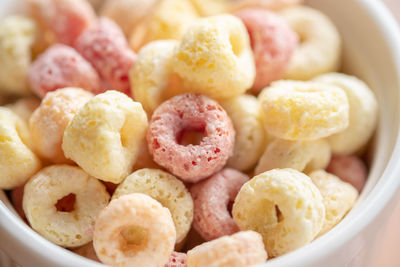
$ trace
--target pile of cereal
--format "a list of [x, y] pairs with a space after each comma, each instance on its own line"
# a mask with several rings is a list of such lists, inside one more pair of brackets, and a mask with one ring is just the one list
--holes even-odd
[[212, 266], [227, 267], [259, 264], [308, 244], [337, 225], [354, 206], [367, 178], [367, 168], [361, 157], [365, 151], [377, 125], [378, 110], [376, 98], [367, 84], [353, 76], [340, 73], [341, 37], [329, 18], [317, 10], [302, 5], [300, 0], [91, 0], [22, 0], [25, 10], [0, 20], [0, 105], [0, 188], [8, 191], [17, 212], [26, 223], [46, 239], [80, 255], [111, 266], [198, 267]]

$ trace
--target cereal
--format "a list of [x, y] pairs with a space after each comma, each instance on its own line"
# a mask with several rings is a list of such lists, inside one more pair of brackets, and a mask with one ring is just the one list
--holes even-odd
[[28, 123], [31, 116], [34, 111], [39, 107], [40, 103], [40, 102], [37, 98], [33, 97], [26, 97], [20, 99], [13, 103], [6, 106], [6, 107], [10, 109], [22, 119], [27, 123]]
[[23, 184], [36, 172], [40, 169], [40, 161], [31, 149], [31, 144], [30, 135], [26, 123], [9, 109], [4, 107], [0, 107], [0, 189], [11, 189], [19, 186]]
[[134, 171], [145, 168], [160, 169], [162, 168], [157, 164], [154, 162], [153, 158], [148, 149], [148, 147], [147, 142], [142, 142], [139, 149], [139, 153], [137, 153], [141, 156], [138, 156], [133, 168], [133, 172]]
[[244, 9], [234, 14], [237, 16], [243, 21], [248, 31], [254, 56], [256, 68], [256, 75], [252, 90], [257, 93], [273, 81], [281, 78], [291, 59], [292, 54], [296, 47], [298, 42], [296, 33], [292, 31], [286, 21], [274, 13], [266, 10], [258, 9]]
[[187, 257], [185, 253], [176, 252], [174, 251], [171, 255], [169, 259], [169, 262], [163, 267], [186, 267], [187, 265]]
[[[228, 159], [232, 155], [235, 133], [231, 121], [226, 113], [217, 102], [202, 95], [188, 94], [184, 94], [171, 98], [158, 107], [153, 114], [147, 135], [147, 139], [150, 153], [153, 155], [155, 162], [164, 167], [173, 174], [179, 177], [186, 182], [196, 182], [209, 176], [222, 168]], [[186, 131], [195, 131], [205, 134], [198, 145], [194, 144], [182, 145], [180, 142]]]
[[349, 106], [347, 97], [344, 91], [336, 86], [313, 82], [289, 81], [279, 81], [271, 84], [271, 86], [263, 90], [259, 96], [264, 116], [264, 124], [267, 131], [271, 134], [279, 138], [289, 140], [313, 140], [325, 137], [344, 130], [348, 126], [349, 120]]
[[190, 229], [193, 218], [193, 202], [192, 197], [182, 182], [172, 175], [161, 170], [153, 169], [141, 169], [128, 176], [117, 188], [112, 197], [114, 199], [119, 198], [120, 196], [132, 193], [142, 193], [148, 195], [159, 202], [170, 211], [176, 228], [176, 243], [179, 243], [183, 241]]
[[236, 132], [233, 155], [228, 160], [227, 166], [243, 171], [248, 170], [254, 166], [262, 154], [265, 147], [266, 139], [268, 138], [263, 125], [261, 111], [261, 106], [255, 97], [250, 95], [241, 95], [237, 97], [219, 102], [223, 108], [224, 108], [231, 119]]
[[295, 5], [299, 5], [304, 1], [302, 0], [234, 0], [236, 1], [231, 1], [231, 6], [229, 10], [234, 11], [246, 8], [255, 8], [271, 10], [276, 11]]
[[68, 125], [64, 133], [62, 148], [66, 157], [73, 160], [87, 172], [91, 175], [101, 180], [115, 183], [119, 183], [130, 173], [135, 162], [138, 156], [140, 145], [144, 140], [148, 124], [147, 117], [140, 103], [132, 101], [129, 97], [119, 92], [110, 90], [91, 99], [79, 110]]
[[117, 199], [112, 200], [108, 206], [101, 212], [96, 222], [93, 243], [97, 255], [103, 263], [113, 266], [154, 266], [163, 267], [168, 261], [174, 247], [176, 234], [173, 221], [168, 209], [163, 207], [159, 202], [146, 195], [138, 193], [133, 193], [121, 197]]
[[302, 173], [292, 169], [273, 169], [256, 176], [244, 185], [239, 192], [234, 203], [232, 213], [235, 221], [241, 230], [254, 230], [262, 235], [268, 255], [275, 257], [294, 250], [312, 241], [322, 228], [325, 216], [325, 208], [323, 204], [322, 196], [309, 177]]
[[251, 231], [243, 231], [229, 236], [225, 236], [212, 241], [206, 242], [192, 249], [187, 252], [187, 264], [191, 267], [201, 267], [205, 266], [210, 267], [219, 267], [223, 266], [230, 267], [244, 267], [264, 263], [267, 259], [268, 256], [263, 244], [262, 238], [258, 233]]
[[209, 178], [194, 185], [190, 189], [194, 203], [194, 227], [199, 234], [206, 240], [210, 240], [218, 238], [225, 235], [230, 235], [240, 230], [239, 229], [230, 214], [228, 208], [229, 203], [233, 202], [242, 185], [249, 180], [248, 176], [234, 169], [226, 168], [214, 174]]
[[173, 59], [173, 70], [183, 79], [185, 88], [188, 91], [203, 94], [216, 99], [230, 98], [241, 94], [253, 85], [255, 74], [255, 70], [254, 61], [246, 28], [239, 19], [231, 15], [220, 15], [201, 19], [192, 24], [184, 35], [180, 45], [176, 50]]
[[357, 152], [363, 148], [371, 137], [377, 125], [378, 113], [378, 106], [377, 101], [371, 89], [362, 81], [355, 77], [339, 73], [331, 73], [319, 76], [314, 79], [315, 81], [334, 85], [339, 87], [344, 90], [347, 95], [349, 102], [349, 126], [343, 131], [328, 137], [328, 141], [331, 146], [332, 152], [337, 155], [349, 155]]
[[[29, 222], [33, 229], [52, 242], [61, 246], [68, 247], [77, 247], [86, 244], [92, 240], [93, 232], [95, 221], [101, 210], [107, 206], [110, 197], [102, 183], [84, 172], [80, 168], [66, 165], [53, 165], [43, 169], [31, 178], [25, 186], [25, 190], [23, 200], [23, 207]], [[64, 197], [67, 197], [65, 208], [56, 209], [56, 207]]]
[[307, 80], [324, 73], [335, 71], [339, 68], [340, 64], [341, 50], [341, 39], [338, 31], [332, 21], [325, 15], [318, 10], [303, 6], [295, 6], [283, 10], [280, 14], [287, 20], [291, 27], [298, 35], [301, 42], [299, 46], [295, 50], [284, 76], [286, 79], [301, 80]]
[[191, 1], [199, 13], [201, 15], [206, 17], [208, 16], [220, 14], [224, 13], [228, 13], [228, 1], [226, 0], [191, 0]]
[[62, 150], [62, 141], [65, 129], [76, 113], [83, 105], [93, 97], [92, 93], [79, 88], [68, 87], [53, 92], [49, 92], [44, 98], [38, 109], [35, 110], [29, 121], [29, 126], [33, 143], [36, 150], [40, 156], [52, 162], [61, 163], [66, 163], [70, 162], [66, 159]]
[[28, 78], [30, 86], [33, 92], [42, 98], [49, 92], [54, 91], [60, 88], [69, 87], [79, 87], [94, 92], [99, 92], [101, 88], [101, 82], [97, 73], [89, 62], [88, 62], [72, 48], [61, 44], [55, 44], [48, 49], [36, 59], [30, 67], [28, 73]]
[[73, 252], [81, 256], [89, 259], [95, 261], [100, 262], [100, 261], [97, 256], [93, 246], [93, 243], [91, 242], [79, 248], [72, 249]]
[[255, 169], [255, 174], [259, 174], [276, 168], [291, 168], [306, 173], [316, 170], [325, 169], [329, 163], [331, 156], [330, 147], [326, 140], [321, 139], [313, 141], [291, 141], [279, 139], [274, 139], [268, 146]]

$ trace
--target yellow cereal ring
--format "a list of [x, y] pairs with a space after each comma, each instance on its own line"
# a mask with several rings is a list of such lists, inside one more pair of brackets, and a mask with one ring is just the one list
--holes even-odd
[[227, 165], [236, 169], [243, 171], [247, 170], [254, 166], [262, 154], [265, 147], [266, 137], [262, 120], [261, 109], [256, 97], [249, 95], [241, 95], [239, 96], [228, 100], [222, 101], [220, 103], [231, 119], [236, 132], [234, 150], [233, 154], [229, 159]]
[[276, 139], [270, 143], [259, 161], [255, 169], [255, 174], [257, 174], [277, 168], [291, 168], [303, 172], [308, 173], [315, 170], [324, 169], [328, 166], [331, 156], [331, 151], [328, 142], [322, 139], [311, 141], [291, 141], [280, 139]]
[[289, 140], [313, 140], [325, 137], [344, 130], [348, 126], [349, 120], [349, 106], [347, 97], [344, 91], [336, 86], [320, 83], [312, 82], [290, 81], [273, 82], [271, 86], [263, 90], [259, 97], [261, 103], [264, 116], [264, 125], [269, 133], [279, 138]]
[[247, 31], [241, 20], [231, 15], [219, 15], [198, 20], [195, 24], [191, 25], [183, 37], [180, 46], [175, 50], [175, 54], [173, 58], [173, 70], [183, 79], [185, 88], [189, 92], [200, 93], [216, 99], [228, 98], [240, 95], [252, 86], [255, 76], [255, 69], [254, 60]]
[[259, 233], [263, 236], [264, 242], [268, 255], [276, 257], [294, 250], [312, 241], [320, 231], [324, 222], [325, 210], [321, 194], [308, 176], [302, 173], [292, 169], [274, 169], [256, 176], [244, 185], [239, 192], [234, 203], [232, 213], [235, 221], [241, 230], [253, 230]]
[[291, 27], [299, 36], [301, 43], [295, 50], [285, 74], [283, 78], [297, 80], [307, 80], [324, 73], [337, 71], [340, 66], [341, 50], [341, 38], [339, 33], [332, 21], [324, 14], [318, 10], [303, 6], [295, 6], [285, 9], [280, 13], [287, 21]]
[[40, 161], [35, 154], [31, 151], [30, 147], [32, 147], [29, 131], [25, 121], [20, 118], [9, 109], [4, 107], [0, 107], [0, 185], [0, 189], [11, 189], [19, 186], [23, 184], [36, 172], [40, 169]]
[[33, 143], [37, 152], [44, 158], [52, 162], [61, 163], [66, 163], [70, 162], [65, 157], [62, 148], [62, 141], [65, 129], [76, 113], [83, 105], [93, 97], [93, 94], [85, 90], [78, 88], [70, 87], [57, 90], [57, 91], [47, 93], [39, 107], [32, 115], [29, 122], [29, 125]]
[[193, 218], [193, 199], [183, 183], [174, 176], [161, 170], [155, 169], [142, 169], [136, 171], [127, 177], [117, 188], [112, 197], [113, 200], [123, 195], [134, 193], [140, 193], [148, 195], [159, 202], [170, 211], [176, 228], [176, 243], [183, 241], [190, 229]]
[[336, 224], [340, 222], [347, 213], [354, 205], [358, 197], [358, 191], [350, 184], [343, 181], [336, 176], [328, 173], [322, 170], [318, 170], [313, 172], [309, 175], [312, 181], [316, 186], [319, 190], [323, 198], [323, 202], [326, 211], [325, 215], [325, 219], [321, 230], [318, 235], [318, 236], [322, 235], [332, 229]]
[[[28, 220], [33, 229], [52, 242], [58, 245], [66, 247], [76, 247], [84, 245], [92, 240], [95, 221], [100, 212], [107, 206], [110, 197], [106, 190], [104, 185], [98, 180], [88, 175], [78, 167], [63, 165], [53, 165], [43, 169], [30, 179], [24, 188], [23, 207]], [[61, 204], [62, 207], [58, 208], [55, 206], [60, 206], [61, 200], [66, 197], [69, 197], [68, 203]]]
[[193, 4], [196, 8], [199, 13], [200, 14], [205, 17], [224, 13], [228, 13], [229, 9], [228, 10], [229, 4], [229, 0], [191, 0]]
[[40, 104], [40, 100], [34, 97], [26, 97], [20, 99], [13, 103], [6, 106], [6, 107], [10, 109], [22, 119], [27, 123], [28, 123], [31, 116], [34, 111], [38, 108]]
[[262, 238], [259, 234], [253, 231], [242, 231], [229, 236], [224, 236], [214, 240], [201, 244], [187, 252], [187, 266], [192, 267], [205, 267], [203, 266], [212, 267], [245, 267], [263, 263], [267, 260], [268, 255], [265, 250]]
[[132, 101], [129, 97], [122, 93], [116, 91], [110, 90], [91, 99], [78, 111], [66, 128], [63, 139], [62, 148], [66, 157], [73, 160], [87, 172], [91, 175], [101, 180], [115, 183], [119, 183], [130, 173], [137, 158], [141, 143], [144, 142], [148, 124], [147, 117], [140, 103]]
[[356, 153], [363, 148], [371, 137], [377, 125], [378, 113], [378, 105], [374, 94], [370, 88], [362, 81], [355, 77], [339, 73], [330, 73], [325, 75], [317, 76], [314, 80], [321, 83], [325, 83], [334, 85], [343, 89], [346, 94], [349, 101], [349, 126], [344, 130], [327, 138], [328, 141], [334, 154], [343, 155], [348, 155]]
[[231, 1], [230, 7], [229, 9], [233, 12], [234, 12], [241, 9], [250, 8], [261, 8], [276, 11], [295, 5], [299, 5], [303, 3], [303, 0], [238, 0], [234, 1]]

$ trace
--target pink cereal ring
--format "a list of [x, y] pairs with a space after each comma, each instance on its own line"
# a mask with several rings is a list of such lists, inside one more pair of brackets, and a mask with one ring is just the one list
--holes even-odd
[[109, 89], [117, 90], [127, 94], [130, 93], [129, 72], [136, 58], [134, 52], [130, 50], [123, 33], [117, 24], [107, 18], [100, 18], [97, 24], [83, 32], [81, 36], [77, 40], [74, 45], [78, 52], [92, 64], [109, 87]]
[[[222, 168], [233, 152], [235, 133], [231, 120], [219, 104], [213, 100], [203, 95], [189, 94], [184, 94], [174, 97], [166, 101], [157, 108], [153, 114], [149, 127], [147, 135], [147, 139], [150, 153], [153, 155], [155, 162], [164, 167], [170, 172], [179, 177], [186, 182], [196, 182], [209, 176]], [[180, 144], [180, 137], [187, 131], [195, 131], [203, 133], [204, 136], [198, 145], [189, 144], [185, 145]]]
[[101, 86], [101, 82], [97, 73], [89, 62], [88, 62], [72, 48], [61, 44], [57, 44], [52, 46], [35, 60], [29, 69], [28, 76], [30, 86], [35, 94], [43, 98], [47, 92], [54, 91], [60, 88], [69, 87], [79, 87], [92, 92], [98, 92]]
[[169, 262], [163, 267], [185, 267], [187, 266], [186, 259], [186, 254], [184, 253], [177, 252], [173, 251], [169, 259]]
[[365, 184], [367, 177], [367, 168], [362, 160], [355, 156], [333, 156], [326, 170], [330, 173], [335, 175], [345, 182], [349, 183], [353, 186], [360, 192], [361, 192]]
[[253, 86], [254, 91], [258, 92], [273, 81], [281, 78], [288, 64], [294, 50], [297, 45], [298, 39], [296, 34], [289, 26], [287, 22], [273, 12], [261, 9], [251, 8], [239, 11], [235, 15], [242, 20], [248, 31], [255, 60], [256, 68], [256, 77]]
[[239, 231], [239, 229], [229, 212], [229, 202], [233, 202], [242, 185], [248, 181], [249, 177], [245, 174], [233, 169], [226, 168], [208, 178], [208, 179], [194, 185], [190, 189], [194, 203], [194, 218], [193, 225], [197, 232], [207, 241], [215, 239], [225, 235], [230, 235]]

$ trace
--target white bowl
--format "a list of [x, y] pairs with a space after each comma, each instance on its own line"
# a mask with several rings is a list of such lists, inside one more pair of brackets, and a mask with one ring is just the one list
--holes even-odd
[[[400, 166], [397, 162], [400, 158], [399, 126], [400, 118], [400, 35], [398, 27], [392, 16], [380, 1], [372, 0], [306, 0], [307, 4], [322, 11], [332, 18], [342, 35], [344, 41], [343, 70], [359, 77], [366, 81], [374, 90], [380, 104], [379, 126], [371, 149], [374, 153], [371, 162], [372, 166], [367, 184], [357, 204], [339, 225], [325, 235], [306, 246], [286, 255], [269, 261], [259, 266], [271, 267], [276, 266], [313, 266], [317, 267], [358, 266], [369, 266], [375, 247], [380, 245], [376, 242], [377, 233], [385, 222], [399, 197], [396, 194], [400, 184]], [[72, 253], [47, 241], [26, 225], [20, 219], [14, 212], [4, 193], [0, 191], [0, 248], [21, 266], [77, 266], [98, 267], [103, 265], [93, 262]], [[6, 6], [11, 4], [14, 0], [0, 0], [0, 15], [5, 14]], [[5, 259], [0, 262], [3, 267], [10, 266]]]

